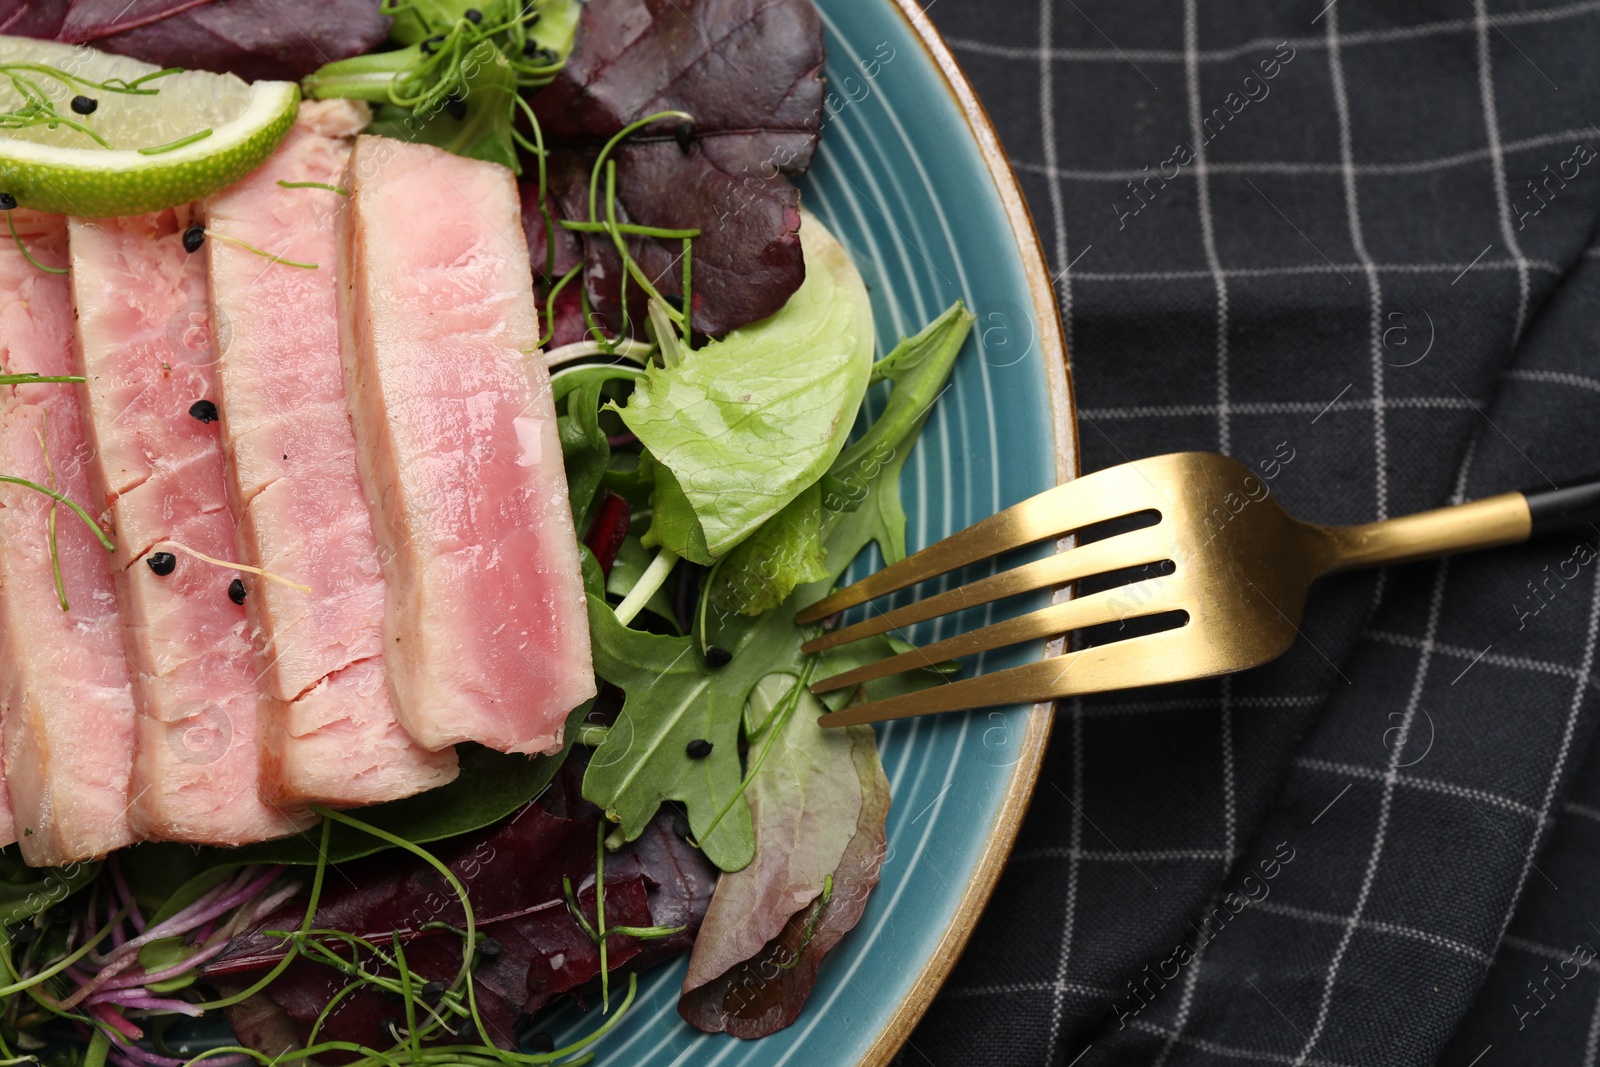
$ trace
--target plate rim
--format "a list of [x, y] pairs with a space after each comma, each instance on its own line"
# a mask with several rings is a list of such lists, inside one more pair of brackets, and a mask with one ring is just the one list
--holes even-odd
[[[1045, 371], [1055, 450], [1057, 484], [1068, 481], [1080, 475], [1079, 437], [1065, 333], [1039, 234], [1013, 168], [986, 110], [922, 5], [912, 0], [886, 0], [937, 70], [977, 144], [1002, 205], [1027, 277]], [[962, 891], [955, 914], [908, 990], [857, 1063], [861, 1067], [882, 1067], [900, 1050], [949, 974], [969, 940], [1010, 855], [1041, 771], [1054, 717], [1053, 702], [1033, 704], [1027, 716], [1027, 728], [1003, 801], [991, 824], [980, 860]], [[1044, 656], [1059, 655], [1065, 643], [1060, 638], [1045, 644]]]

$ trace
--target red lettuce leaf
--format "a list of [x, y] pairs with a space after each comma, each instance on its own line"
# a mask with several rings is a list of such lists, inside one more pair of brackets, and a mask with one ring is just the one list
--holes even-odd
[[[678, 1006], [681, 1017], [706, 1032], [725, 1032], [745, 1040], [764, 1037], [794, 1023], [812, 992], [823, 959], [860, 920], [872, 889], [877, 885], [887, 847], [885, 826], [890, 794], [870, 728], [851, 728], [848, 758], [860, 783], [860, 803], [853, 833], [832, 873], [831, 891], [825, 902], [819, 895], [789, 917], [779, 932], [753, 955], [713, 978], [706, 977], [702, 950], [716, 955], [716, 945], [698, 943]], [[743, 871], [725, 877], [716, 896], [737, 898], [739, 907], [766, 908], [771, 897], [736, 882]], [[758, 855], [762, 845], [763, 823], [757, 818]], [[751, 913], [748, 921], [760, 922], [765, 916]]]
[[[499, 944], [499, 954], [483, 956], [474, 973], [480, 1012], [493, 1039], [504, 1048], [514, 1046], [519, 1017], [538, 1010], [562, 994], [580, 994], [600, 976], [599, 950], [570, 914], [564, 898], [562, 876], [570, 877], [586, 919], [595, 922], [595, 852], [601, 813], [580, 798], [581, 760], [571, 760], [544, 797], [493, 827], [444, 842], [434, 853], [466, 885], [479, 931]], [[436, 870], [405, 853], [388, 852], [330, 870], [314, 921], [316, 928], [338, 928], [384, 944], [398, 931], [410, 967], [428, 980], [450, 981], [461, 965], [461, 940], [454, 932], [421, 929], [428, 922], [461, 926], [465, 913]], [[684, 932], [660, 939], [610, 938], [609, 967], [641, 970], [689, 948], [716, 881], [715, 870], [662, 818], [637, 841], [607, 857], [605, 875], [606, 914], [609, 925], [687, 926]], [[239, 1021], [255, 1030], [263, 1013], [286, 1024], [303, 1044], [314, 1021], [348, 979], [329, 966], [302, 958], [295, 961], [264, 992], [279, 1013], [258, 1002]], [[256, 923], [203, 971], [208, 980], [231, 986], [250, 979], [283, 958], [282, 942], [264, 931], [296, 928], [304, 914], [304, 899], [289, 902]], [[347, 1040], [381, 1048], [391, 1042], [385, 1023], [397, 1016], [398, 1003], [381, 993], [367, 989], [347, 997], [324, 1024], [318, 1039]]]
[[374, 0], [22, 0], [0, 0], [0, 32], [86, 44], [161, 65], [234, 73], [247, 79], [299, 79], [325, 63], [367, 52], [388, 38], [391, 19], [381, 15]]
[[[804, 172], [810, 164], [823, 116], [823, 42], [820, 18], [809, 0], [592, 0], [585, 8], [573, 53], [555, 81], [532, 99], [551, 153], [550, 190], [567, 218], [588, 218], [588, 183], [593, 163], [603, 142], [630, 124], [658, 111], [679, 110], [695, 116], [691, 129], [670, 121], [647, 128], [616, 147], [618, 219], [657, 227], [701, 230], [693, 248], [692, 323], [700, 333], [718, 335], [778, 311], [805, 278], [799, 239], [799, 193], [786, 177]], [[594, 312], [614, 332], [622, 327], [622, 264], [608, 236], [583, 235], [584, 280]], [[663, 295], [681, 300], [681, 242], [634, 237], [629, 251]], [[644, 307], [640, 288], [630, 280], [629, 322], [643, 322]], [[542, 244], [533, 248], [536, 265], [545, 259]]]

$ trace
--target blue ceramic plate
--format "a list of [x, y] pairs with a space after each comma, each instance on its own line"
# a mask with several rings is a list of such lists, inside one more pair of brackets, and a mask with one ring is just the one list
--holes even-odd
[[[1038, 240], [998, 140], [966, 82], [921, 10], [907, 0], [817, 0], [827, 33], [828, 114], [815, 164], [801, 184], [804, 204], [820, 216], [849, 248], [871, 288], [881, 355], [960, 297], [979, 318], [948, 389], [936, 406], [903, 477], [912, 551], [1074, 475], [1076, 447], [1060, 326]], [[903, 720], [880, 727], [879, 741], [893, 797], [883, 877], [860, 924], [826, 960], [814, 994], [795, 1026], [757, 1042], [701, 1034], [680, 1020], [675, 1007], [685, 961], [647, 973], [629, 1016], [595, 1046], [596, 1063], [632, 1067], [770, 1067], [885, 1063], [904, 1041], [964, 945], [1009, 850], [1036, 776], [1048, 728], [1047, 706]], [[919, 644], [1001, 616], [977, 611], [913, 631]], [[988, 654], [976, 668], [993, 671], [1036, 659], [1047, 650], [1036, 644]], [[551, 1028], [558, 1045], [591, 1029], [597, 1020], [572, 1011]], [[1006, 606], [1014, 612], [1042, 607], [1043, 600]]]

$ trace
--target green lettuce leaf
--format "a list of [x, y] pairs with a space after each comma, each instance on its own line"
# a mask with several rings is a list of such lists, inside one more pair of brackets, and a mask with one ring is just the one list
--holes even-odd
[[725, 555], [825, 473], [839, 453], [866, 390], [872, 367], [873, 321], [867, 290], [848, 254], [816, 218], [805, 213], [800, 233], [807, 269], [806, 281], [777, 314], [685, 353], [680, 366], [649, 368], [620, 415], [671, 478], [666, 490], [681, 498], [697, 523], [702, 546], [682, 514], [657, 505], [657, 519], [645, 541], [705, 565]]
[[[827, 562], [842, 553], [846, 564], [869, 543], [877, 542], [887, 564], [905, 557], [905, 515], [899, 492], [899, 477], [929, 411], [938, 396], [969, 333], [974, 318], [959, 300], [914, 337], [902, 339], [892, 352], [873, 366], [872, 378], [894, 384], [884, 411], [857, 442], [842, 450], [818, 485], [800, 496], [730, 554], [716, 570], [711, 591], [712, 602], [724, 610], [748, 615], [766, 611], [784, 600], [799, 585], [825, 576]], [[867, 648], [870, 659], [881, 658], [881, 647]]]

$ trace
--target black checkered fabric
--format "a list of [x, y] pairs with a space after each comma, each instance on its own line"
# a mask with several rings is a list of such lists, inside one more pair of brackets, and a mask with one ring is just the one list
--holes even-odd
[[[937, 0], [929, 11], [993, 114], [1038, 220], [1068, 329], [1086, 470], [1184, 448], [1222, 451], [1254, 465], [1294, 513], [1325, 522], [1365, 521], [1600, 472], [1600, 63], [1600, 3], [1538, 0]], [[1591, 536], [1328, 580], [1313, 593], [1299, 643], [1278, 663], [1227, 680], [1063, 703], [1034, 804], [1001, 885], [957, 969], [900, 1056], [901, 1064], [1225, 1065], [1595, 1065], [1600, 1049], [1600, 753], [1596, 750], [1600, 567]]]

